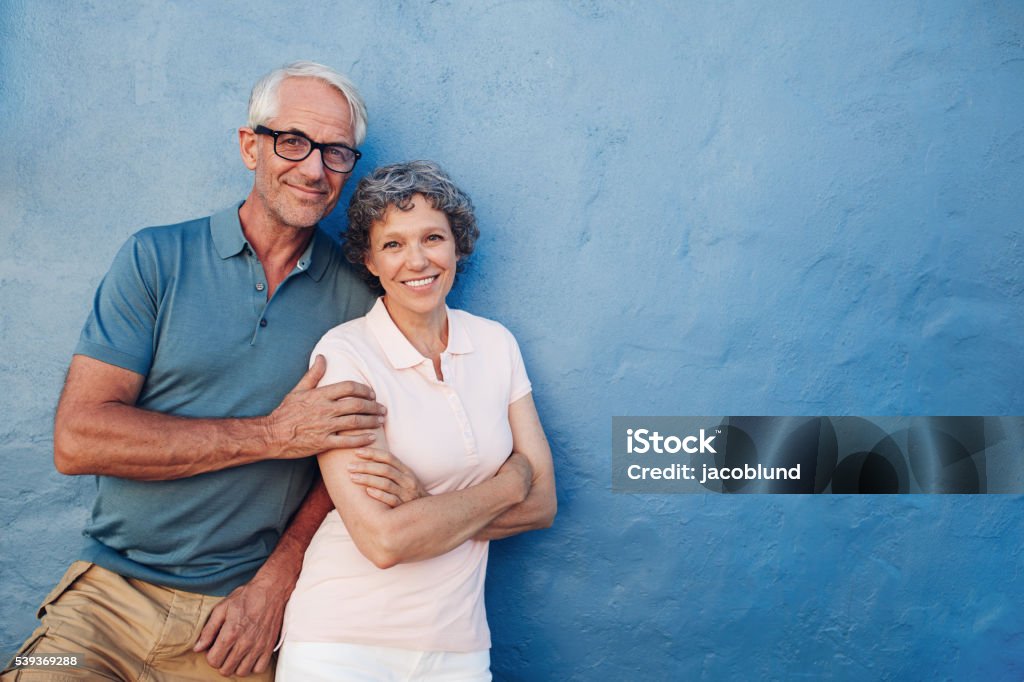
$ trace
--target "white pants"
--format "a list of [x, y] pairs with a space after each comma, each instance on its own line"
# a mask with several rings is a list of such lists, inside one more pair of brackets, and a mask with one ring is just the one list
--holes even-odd
[[299, 642], [285, 642], [279, 651], [275, 682], [405, 682], [409, 681], [454, 682], [488, 682], [492, 679], [489, 668], [489, 650], [465, 653], [421, 651], [398, 648], [339, 643]]

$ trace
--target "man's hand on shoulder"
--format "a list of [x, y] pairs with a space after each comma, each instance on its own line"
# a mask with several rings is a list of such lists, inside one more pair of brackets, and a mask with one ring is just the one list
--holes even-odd
[[60, 472], [71, 475], [104, 475], [137, 480], [172, 480], [269, 459], [291, 459], [312, 456], [331, 449], [364, 447], [376, 441], [372, 431], [381, 426], [386, 409], [374, 401], [372, 389], [358, 382], [343, 382], [317, 388], [327, 364], [319, 355], [311, 368], [268, 416], [247, 418], [188, 418], [141, 409], [135, 405], [146, 377], [87, 356], [76, 355], [73, 359], [56, 414], [54, 436], [55, 465]]
[[307, 373], [265, 420], [268, 444], [273, 457], [294, 458], [310, 456], [330, 449], [362, 447], [371, 444], [375, 438], [371, 432], [383, 423], [384, 407], [375, 402], [373, 390], [360, 383], [348, 381], [317, 387], [326, 370], [326, 360], [318, 355]]

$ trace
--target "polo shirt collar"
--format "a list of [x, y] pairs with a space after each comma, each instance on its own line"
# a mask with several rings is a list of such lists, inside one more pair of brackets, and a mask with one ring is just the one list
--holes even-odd
[[[381, 296], [366, 316], [369, 328], [379, 343], [392, 366], [396, 369], [405, 369], [420, 365], [425, 359], [409, 341], [393, 321], [384, 304]], [[448, 345], [444, 352], [454, 355], [473, 352], [473, 345], [465, 329], [459, 322], [458, 316], [452, 314], [452, 310], [446, 306], [449, 335]]]
[[239, 254], [248, 244], [241, 227], [238, 210], [244, 202], [240, 202], [211, 216], [210, 227], [214, 245], [221, 259], [226, 259]]
[[[241, 253], [248, 245], [240, 223], [238, 211], [244, 201], [211, 215], [210, 228], [214, 244], [219, 256], [225, 260]], [[329, 237], [316, 226], [312, 239], [299, 260], [299, 265], [304, 272], [316, 281], [320, 281], [326, 270], [331, 257], [331, 242]]]
[[306, 262], [306, 273], [315, 281], [320, 281], [326, 271], [331, 256], [332, 246], [331, 239], [317, 226], [314, 230], [314, 234], [304, 254], [300, 258], [300, 262]]

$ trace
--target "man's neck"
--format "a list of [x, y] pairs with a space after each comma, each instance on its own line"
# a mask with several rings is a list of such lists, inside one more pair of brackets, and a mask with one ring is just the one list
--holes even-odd
[[239, 209], [239, 218], [243, 233], [262, 265], [268, 281], [267, 286], [268, 300], [276, 288], [294, 269], [299, 259], [308, 246], [315, 232], [315, 226], [308, 228], [298, 228], [276, 224], [261, 208], [259, 202], [250, 195]]

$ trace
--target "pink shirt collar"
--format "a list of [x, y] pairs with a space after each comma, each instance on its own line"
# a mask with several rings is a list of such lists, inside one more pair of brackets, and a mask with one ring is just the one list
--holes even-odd
[[[380, 344], [391, 365], [396, 369], [405, 369], [419, 365], [426, 360], [404, 335], [391, 318], [383, 302], [383, 297], [379, 297], [373, 307], [366, 316], [369, 329]], [[446, 306], [446, 312], [449, 335], [448, 343], [444, 353], [456, 355], [473, 352], [474, 348], [468, 335], [451, 309]]]

